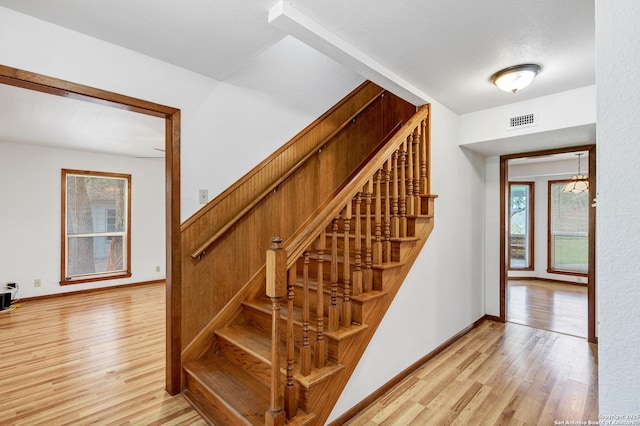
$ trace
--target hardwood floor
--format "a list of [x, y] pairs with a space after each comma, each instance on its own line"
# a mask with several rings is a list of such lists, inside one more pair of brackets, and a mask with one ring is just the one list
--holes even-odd
[[588, 331], [588, 321], [587, 290], [586, 286], [568, 284], [559, 282], [549, 282], [537, 280], [513, 280], [508, 282], [507, 321], [527, 325], [532, 327], [586, 338]]
[[99, 292], [22, 302], [20, 307], [10, 312], [0, 312], [0, 425], [84, 425], [91, 424], [110, 425], [202, 425], [206, 424], [181, 395], [172, 397], [165, 392], [165, 295], [163, 283]]
[[[202, 425], [206, 424], [180, 395], [171, 397], [164, 391], [165, 319], [164, 287], [157, 284], [94, 293], [23, 302], [21, 307], [8, 313], [0, 313], [0, 354], [2, 361], [0, 372], [0, 425]], [[379, 400], [348, 423], [352, 425], [537, 424], [553, 424], [553, 420], [597, 420], [597, 357], [595, 347], [583, 339], [509, 323], [503, 324], [486, 321], [422, 367]]]
[[555, 421], [594, 421], [598, 420], [597, 399], [597, 348], [584, 339], [510, 323], [503, 324], [486, 321], [456, 342], [347, 423], [351, 425], [483, 425], [506, 424], [529, 425], [553, 425]]

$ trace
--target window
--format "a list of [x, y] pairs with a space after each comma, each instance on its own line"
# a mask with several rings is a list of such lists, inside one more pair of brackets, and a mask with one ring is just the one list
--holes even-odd
[[131, 276], [130, 263], [130, 197], [131, 175], [62, 169], [62, 263], [61, 284], [68, 284], [126, 277]]
[[509, 212], [508, 255], [509, 269], [528, 270], [533, 270], [533, 244], [534, 240], [533, 236], [534, 198], [534, 182], [509, 182]]
[[588, 271], [588, 218], [589, 192], [574, 193], [570, 192], [561, 192], [564, 186], [570, 180], [549, 181], [549, 201], [548, 272], [581, 275], [586, 275]]

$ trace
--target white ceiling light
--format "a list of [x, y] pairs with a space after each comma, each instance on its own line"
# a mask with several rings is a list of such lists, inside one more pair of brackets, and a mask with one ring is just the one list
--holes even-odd
[[504, 91], [515, 93], [530, 84], [542, 68], [536, 64], [522, 64], [503, 69], [492, 75], [491, 82]]
[[588, 175], [582, 175], [580, 169], [580, 160], [582, 153], [577, 154], [578, 158], [578, 174], [573, 176], [570, 182], [563, 187], [562, 192], [571, 192], [575, 193], [580, 192], [585, 192], [589, 190]]

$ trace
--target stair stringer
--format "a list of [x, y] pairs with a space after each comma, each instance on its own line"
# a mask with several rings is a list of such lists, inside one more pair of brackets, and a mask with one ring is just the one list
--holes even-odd
[[[360, 334], [357, 340], [348, 339], [335, 353], [335, 359], [340, 368], [329, 378], [310, 387], [303, 385], [306, 380], [296, 374], [294, 386], [299, 390], [304, 386], [309, 392], [299, 394], [296, 406], [305, 411], [288, 421], [289, 425], [301, 422], [321, 425], [326, 421], [400, 287], [418, 256], [434, 226], [433, 210], [435, 195], [412, 195], [408, 188], [406, 198], [412, 197], [410, 210], [416, 216], [402, 214], [400, 221], [403, 230], [391, 233], [400, 237], [391, 238], [392, 261], [379, 265], [367, 263], [367, 267], [373, 270], [374, 283], [372, 292], [350, 297], [358, 302], [358, 319], [366, 332]], [[411, 135], [418, 132], [417, 127], [422, 121], [422, 135], [429, 134], [425, 130], [425, 119], [428, 115], [428, 107], [419, 110], [396, 135], [395, 140], [374, 153], [363, 163], [363, 168], [355, 171], [340, 190], [335, 192], [324, 205], [318, 208], [318, 213], [307, 221], [291, 239], [293, 243], [287, 246], [287, 269], [295, 265], [297, 259], [318, 235], [322, 236], [330, 218], [337, 218], [346, 204], [351, 202], [354, 192], [364, 184], [367, 195], [366, 216], [374, 218], [374, 210], [380, 212], [380, 172], [374, 177], [369, 177], [375, 168], [388, 167], [392, 151], [402, 155], [401, 168], [405, 166], [406, 146], [411, 146]], [[243, 323], [243, 302], [265, 295], [266, 272], [263, 266], [182, 352], [183, 382], [187, 376], [196, 379], [186, 364], [209, 360], [208, 356], [216, 356], [218, 345], [217, 330]], [[228, 416], [241, 416], [246, 419], [258, 420], [267, 407], [261, 407], [263, 402], [258, 401], [258, 405], [246, 410], [227, 412]], [[261, 384], [247, 382], [247, 387], [270, 386], [263, 379], [271, 374], [262, 371], [256, 378]], [[218, 403], [208, 395], [203, 395], [202, 402], [206, 408], [214, 409]], [[377, 178], [378, 205], [372, 205], [373, 182]], [[261, 356], [260, 364], [271, 364], [270, 355]], [[380, 217], [376, 218], [378, 242], [380, 237]], [[428, 178], [423, 175], [424, 187], [428, 192]], [[190, 389], [183, 383], [185, 396], [190, 395]], [[399, 181], [405, 182], [404, 170], [400, 172]], [[211, 393], [216, 394], [216, 384], [212, 383]], [[198, 400], [190, 398], [191, 403], [197, 408]], [[390, 199], [388, 195], [384, 205], [388, 208]], [[413, 170], [409, 159], [407, 170]], [[237, 377], [231, 371], [226, 377]], [[279, 370], [283, 373], [282, 357]], [[372, 227], [367, 218], [367, 229]], [[406, 191], [402, 183], [401, 194]], [[333, 236], [335, 241], [336, 232], [334, 227]], [[367, 236], [367, 245], [372, 241]], [[390, 194], [389, 187], [384, 193]], [[409, 174], [407, 181], [412, 182]], [[371, 254], [369, 246], [367, 256]], [[405, 138], [409, 141], [404, 145]], [[268, 347], [263, 343], [262, 348]]]
[[331, 378], [315, 388], [307, 404], [307, 411], [314, 413], [318, 425], [323, 425], [329, 416], [374, 335], [403, 283], [434, 228], [434, 201], [437, 195], [422, 196], [428, 203], [428, 214], [417, 217], [415, 236], [419, 239], [413, 244], [407, 244], [406, 251], [403, 255], [405, 260], [400, 268], [394, 268], [384, 275], [383, 289], [386, 293], [385, 297], [372, 298], [365, 308], [363, 306], [363, 323], [369, 327], [361, 334], [359, 339], [346, 347], [343, 352], [342, 363], [343, 369]]

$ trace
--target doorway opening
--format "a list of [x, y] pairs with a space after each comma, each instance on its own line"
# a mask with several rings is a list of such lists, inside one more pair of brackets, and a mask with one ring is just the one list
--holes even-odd
[[[595, 326], [595, 211], [592, 205], [596, 192], [595, 167], [595, 144], [557, 149], [500, 156], [500, 319], [587, 338], [591, 342], [597, 342]], [[588, 191], [580, 193], [569, 193], [561, 191], [567, 183], [567, 173], [576, 174], [575, 153], [582, 153], [588, 155]]]
[[180, 307], [180, 110], [170, 107], [99, 89], [2, 65], [0, 65], [0, 83], [31, 90], [103, 105], [161, 118], [165, 120], [165, 212], [166, 270], [166, 391], [172, 395], [180, 392]]

